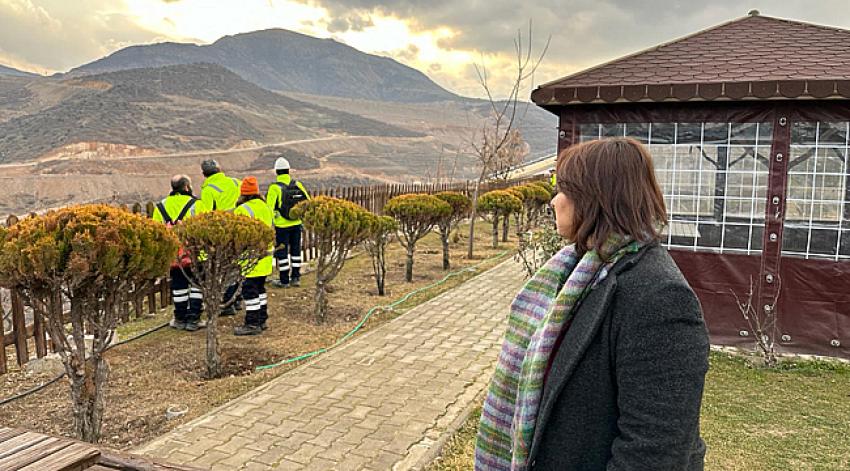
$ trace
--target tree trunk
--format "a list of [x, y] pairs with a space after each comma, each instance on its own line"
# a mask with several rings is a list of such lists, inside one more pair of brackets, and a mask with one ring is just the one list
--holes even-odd
[[380, 270], [381, 274], [377, 281], [378, 295], [383, 297], [385, 294], [385, 282], [386, 270], [385, 263], [382, 256]]
[[498, 223], [499, 219], [498, 215], [494, 215], [492, 219], [493, 223], [492, 228], [492, 236], [493, 238], [492, 247], [497, 249], [499, 240]]
[[510, 215], [506, 213], [503, 218], [502, 242], [508, 242], [509, 222]]
[[378, 295], [383, 297], [385, 294], [386, 263], [385, 260], [385, 246], [383, 245], [377, 247], [375, 272]]
[[477, 215], [477, 202], [479, 194], [480, 188], [480, 179], [476, 183], [472, 199], [472, 210], [470, 220], [469, 232], [468, 249], [467, 258], [472, 260], [473, 256], [474, 236], [474, 228]]
[[211, 379], [220, 377], [222, 373], [220, 345], [218, 337], [217, 326], [219, 311], [220, 307], [218, 302], [207, 302], [207, 312], [208, 320], [206, 330], [206, 354], [207, 378]]
[[316, 323], [320, 325], [324, 322], [327, 308], [327, 296], [324, 281], [317, 279], [316, 285], [314, 315]]
[[442, 266], [443, 270], [447, 270], [450, 268], [449, 249], [449, 233], [447, 230], [445, 233], [441, 232], [441, 238], [443, 253], [443, 262]]
[[[96, 444], [100, 438], [104, 407], [103, 388], [108, 376], [108, 366], [99, 353], [91, 358], [85, 361], [81, 371], [71, 368], [74, 373], [71, 377], [71, 393], [74, 406], [74, 423], [76, 436], [81, 440]], [[74, 361], [78, 362], [83, 354], [79, 356], [74, 354]]]
[[714, 220], [719, 223], [723, 220], [726, 204], [725, 196], [727, 176], [729, 156], [729, 148], [726, 146], [717, 146], [717, 164], [716, 166], [718, 170], [715, 174], [714, 209]]
[[405, 271], [405, 278], [407, 282], [412, 282], [415, 246], [411, 243], [407, 249], [407, 257]]

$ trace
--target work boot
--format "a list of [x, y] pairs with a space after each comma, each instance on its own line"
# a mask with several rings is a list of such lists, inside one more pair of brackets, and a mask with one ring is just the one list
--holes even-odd
[[186, 322], [179, 321], [173, 318], [169, 323], [169, 326], [177, 330], [185, 330], [186, 326]]
[[234, 329], [234, 335], [239, 336], [245, 336], [260, 335], [263, 330], [261, 326], [251, 325], [244, 325], [238, 326]]
[[291, 285], [294, 287], [300, 287], [300, 278], [293, 278], [291, 282]]
[[200, 329], [206, 325], [202, 326], [199, 322], [200, 321], [187, 321], [185, 325], [184, 330], [192, 332], [200, 330]]
[[220, 317], [224, 317], [233, 316], [236, 314], [236, 309], [233, 304], [230, 305], [222, 309], [219, 315]]
[[273, 280], [271, 283], [272, 287], [277, 288], [289, 288], [289, 283], [284, 283], [278, 280]]

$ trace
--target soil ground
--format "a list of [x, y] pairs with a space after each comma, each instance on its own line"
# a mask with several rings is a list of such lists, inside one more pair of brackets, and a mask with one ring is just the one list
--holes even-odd
[[[430, 234], [418, 244], [412, 284], [404, 282], [404, 251], [396, 242], [388, 246], [387, 296], [377, 296], [369, 257], [361, 253], [348, 261], [332, 285], [327, 323], [317, 326], [312, 317], [314, 276], [310, 273], [305, 274], [300, 288], [276, 289], [269, 287], [270, 329], [258, 337], [234, 337], [232, 328], [242, 321], [242, 314], [221, 319], [221, 338], [225, 377], [214, 380], [203, 380], [205, 331], [193, 333], [180, 332], [166, 328], [111, 350], [106, 354], [111, 371], [106, 394], [106, 409], [102, 443], [120, 449], [132, 448], [208, 411], [297, 366], [299, 362], [259, 372], [254, 368], [329, 346], [354, 327], [372, 306], [388, 304], [409, 292], [440, 280], [446, 273], [441, 269], [442, 257], [439, 239], [436, 234]], [[70, 436], [72, 432], [72, 414], [67, 383], [64, 379], [38, 392], [0, 407], [0, 426], [18, 427], [46, 433]], [[475, 259], [466, 259], [466, 237], [451, 244], [452, 271], [479, 264], [479, 269], [449, 279], [443, 284], [416, 295], [390, 312], [378, 310], [363, 327], [364, 331], [381, 324], [417, 305], [495, 265], [513, 252], [515, 239], [491, 249], [490, 225], [478, 221], [476, 227]], [[52, 377], [15, 371], [0, 377], [0, 399], [8, 397]], [[171, 313], [163, 311], [153, 317], [122, 326], [118, 331], [122, 338], [127, 338], [168, 321]], [[178, 419], [166, 421], [165, 410], [171, 405], [188, 406], [188, 414]], [[467, 228], [461, 227], [460, 234], [468, 234]]]

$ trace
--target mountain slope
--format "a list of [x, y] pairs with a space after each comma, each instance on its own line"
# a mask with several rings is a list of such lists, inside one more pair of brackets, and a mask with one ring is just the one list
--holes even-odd
[[32, 73], [23, 71], [9, 67], [0, 64], [0, 75], [14, 76], [21, 77], [36, 77], [39, 75]]
[[182, 44], [174, 42], [127, 47], [106, 57], [71, 70], [67, 75], [71, 77], [119, 70], [205, 62], [222, 65], [246, 79], [269, 90], [397, 102], [424, 102], [455, 99], [459, 97], [437, 85], [421, 72], [389, 58], [367, 54], [331, 39], [320, 39], [282, 29], [272, 29], [223, 37], [211, 45]]
[[307, 139], [330, 134], [403, 137], [419, 137], [419, 133], [370, 119], [304, 102], [263, 89], [220, 66], [209, 63], [129, 70], [65, 80], [63, 86], [75, 88], [75, 92], [54, 106], [0, 123], [0, 163], [29, 161], [57, 151], [66, 146], [88, 143], [92, 146], [108, 143], [132, 150], [136, 148], [152, 152], [224, 149], [248, 143], [265, 143], [296, 139]]

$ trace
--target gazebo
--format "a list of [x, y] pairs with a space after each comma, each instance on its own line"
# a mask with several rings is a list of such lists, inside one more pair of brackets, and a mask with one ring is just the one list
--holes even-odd
[[764, 16], [755, 11], [746, 16], [542, 85], [531, 94], [534, 103], [559, 116], [559, 151], [575, 143], [612, 136], [630, 136], [649, 146], [670, 215], [663, 241], [701, 300], [713, 343], [728, 345], [753, 344], [754, 334], [735, 299], [750, 300], [758, 311], [775, 315], [779, 350], [850, 358], [850, 173], [848, 155], [850, 132], [850, 31]]

